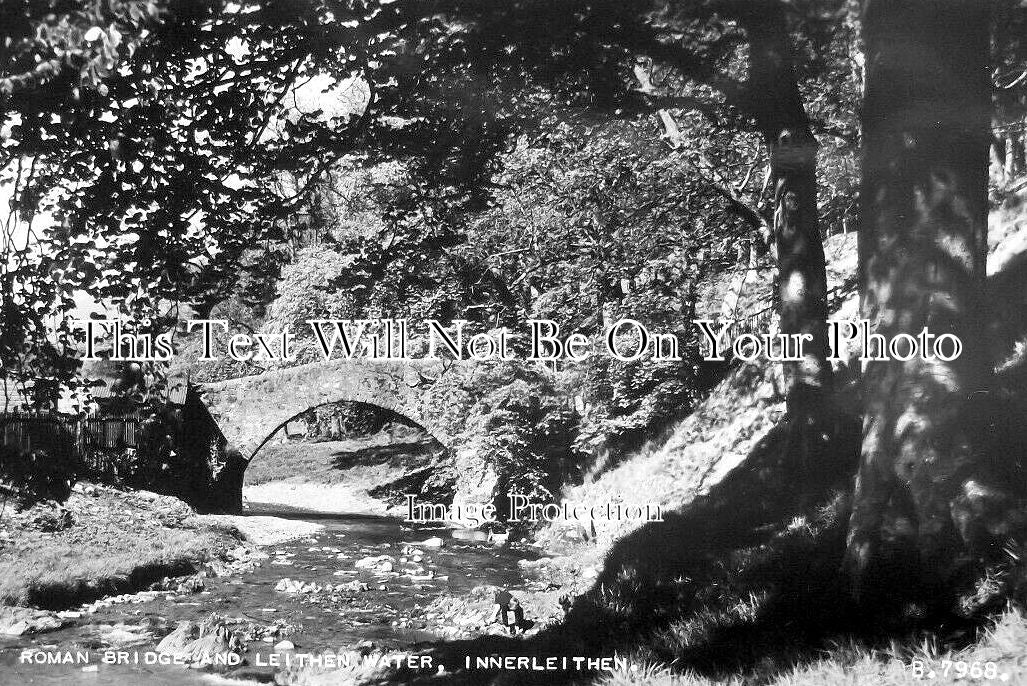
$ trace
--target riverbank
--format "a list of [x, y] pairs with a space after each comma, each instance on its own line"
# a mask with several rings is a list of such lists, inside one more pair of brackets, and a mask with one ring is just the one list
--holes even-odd
[[317, 524], [267, 517], [197, 516], [186, 504], [173, 497], [142, 491], [126, 491], [100, 485], [78, 483], [65, 503], [41, 503], [18, 513], [9, 504], [0, 519], [0, 605], [31, 607], [53, 610], [71, 608], [102, 597], [139, 591], [165, 578], [195, 574], [208, 566], [232, 558], [231, 552], [243, 546], [269, 545], [292, 538], [308, 536], [320, 529]]
[[16, 514], [9, 505], [0, 522], [0, 604], [62, 609], [105, 596], [137, 590], [165, 577], [194, 573], [201, 565], [240, 543], [240, 538], [229, 529], [198, 523], [188, 506], [174, 498], [141, 491], [124, 491], [80, 482], [64, 504], [41, 503]]
[[325, 484], [290, 481], [276, 481], [244, 486], [243, 493], [244, 503], [257, 503], [331, 514], [362, 514], [383, 516], [397, 513], [398, 509], [368, 495], [366, 485], [362, 480], [356, 483], [343, 483]]
[[277, 545], [291, 540], [313, 536], [325, 528], [317, 523], [270, 516], [206, 515], [197, 515], [196, 520], [215, 528], [227, 528], [236, 532], [249, 544], [260, 547]]
[[423, 431], [403, 425], [391, 424], [374, 434], [335, 440], [287, 438], [273, 440], [263, 447], [247, 467], [244, 477], [243, 501], [330, 514], [396, 515], [401, 513], [405, 494], [412, 493], [428, 498], [444, 496], [452, 492], [454, 477], [451, 459], [441, 445]]
[[[161, 684], [201, 685], [215, 674], [228, 678], [286, 683], [277, 655], [329, 652], [352, 654], [361, 665], [367, 653], [406, 653], [441, 639], [468, 636], [499, 628], [489, 624], [494, 594], [500, 588], [512, 588], [525, 603], [527, 618], [536, 623], [530, 634], [546, 625], [532, 596], [521, 591], [523, 572], [534, 559], [534, 552], [521, 544], [498, 546], [452, 539], [437, 530], [410, 528], [394, 518], [292, 514], [282, 512], [280, 517], [250, 516], [198, 516], [193, 522], [246, 532], [249, 540], [225, 552], [228, 560], [208, 563], [194, 576], [165, 580], [141, 592], [106, 598], [65, 612], [42, 613], [17, 610], [8, 613], [18, 633], [0, 637], [0, 674], [24, 684], [41, 676], [53, 683], [78, 683], [79, 670], [99, 671], [101, 681], [116, 686], [133, 686], [141, 680], [134, 664], [110, 665], [100, 660], [106, 650], [127, 650], [132, 655], [163, 654], [195, 668], [183, 671], [172, 664], [146, 671]], [[27, 648], [44, 657], [72, 650], [87, 656], [77, 664], [21, 663], [18, 656]], [[224, 665], [204, 663], [203, 654], [235, 654], [239, 657]], [[293, 521], [312, 533], [280, 543]], [[0, 608], [0, 626], [5, 621], [5, 608]], [[29, 621], [38, 625], [24, 632]], [[268, 545], [257, 549], [252, 542]]]
[[[561, 497], [578, 502], [615, 502], [640, 493], [665, 507], [665, 522], [598, 522], [592, 527], [556, 524], [539, 531], [534, 541], [545, 558], [521, 562], [525, 578], [510, 588], [538, 629], [521, 640], [500, 641], [487, 617], [489, 589], [436, 599], [418, 618], [420, 625], [444, 639], [429, 650], [441, 664], [463, 665], [466, 654], [626, 656], [635, 672], [575, 676], [575, 683], [616, 684], [688, 684], [756, 683], [825, 686], [838, 682], [914, 684], [926, 678], [913, 665], [939, 670], [935, 682], [955, 683], [958, 673], [940, 671], [945, 660], [991, 670], [997, 676], [988, 683], [1019, 683], [1027, 677], [1027, 664], [1021, 658], [1027, 639], [1027, 620], [1016, 604], [1003, 611], [988, 604], [989, 588], [965, 600], [974, 620], [956, 629], [909, 620], [883, 629], [854, 612], [841, 574], [851, 482], [859, 452], [859, 423], [844, 420], [808, 442], [804, 464], [794, 463], [789, 447], [799, 429], [786, 421], [778, 369], [770, 365], [746, 365], [733, 369], [696, 411], [620, 465], [594, 471], [581, 485], [566, 489]], [[443, 683], [467, 685], [496, 680], [520, 683], [514, 674], [457, 669]], [[309, 669], [295, 684], [332, 683], [332, 677]], [[423, 683], [399, 671], [376, 678], [393, 683]]]
[[[659, 592], [675, 579], [660, 578], [651, 589], [649, 583], [632, 585], [661, 568], [660, 559], [641, 561], [637, 549], [625, 550], [617, 545], [643, 528], [644, 548], [658, 556], [661, 551], [676, 550], [688, 534], [694, 536], [708, 526], [726, 525], [732, 511], [711, 513], [708, 521], [665, 535], [661, 526], [630, 521], [597, 521], [591, 528], [561, 521], [537, 532], [534, 540], [541, 558], [521, 561], [522, 580], [507, 589], [517, 597], [533, 626], [524, 638], [504, 647], [515, 655], [538, 651], [566, 655], [632, 654], [652, 638], [652, 626], [641, 622], [625, 627], [624, 606], [633, 607], [639, 617], [654, 617], [660, 604], [672, 605]], [[680, 511], [706, 494], [756, 454], [783, 414], [783, 400], [779, 395], [776, 368], [752, 364], [733, 370], [693, 415], [685, 418], [622, 464], [590, 475], [584, 484], [567, 489], [562, 498], [579, 502], [619, 502], [641, 493], [670, 513]], [[463, 641], [487, 641], [501, 630], [489, 621], [494, 587], [484, 586], [469, 593], [447, 594], [405, 620], [445, 641], [436, 645], [445, 664], [462, 665], [463, 658], [448, 651], [471, 650]], [[338, 512], [356, 501], [343, 485], [321, 485], [278, 482], [247, 489], [247, 499]], [[726, 626], [738, 619], [709, 603], [717, 619], [709, 624]], [[474, 683], [475, 672], [458, 673], [454, 683]], [[694, 639], [674, 629], [662, 633], [692, 644]], [[623, 563], [624, 575], [606, 559], [612, 554]], [[701, 590], [709, 575], [696, 577], [695, 588]], [[748, 597], [742, 592], [732, 599], [744, 603]], [[749, 502], [759, 502], [751, 491], [746, 491]], [[314, 682], [314, 669], [302, 676]], [[677, 608], [681, 617], [690, 614], [686, 608]], [[589, 641], [589, 636], [603, 636], [604, 641]]]

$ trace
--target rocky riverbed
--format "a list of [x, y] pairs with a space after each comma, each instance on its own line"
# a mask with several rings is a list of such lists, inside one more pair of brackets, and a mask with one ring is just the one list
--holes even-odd
[[129, 491], [86, 483], [77, 484], [66, 503], [41, 503], [21, 511], [9, 506], [0, 521], [0, 635], [15, 636], [57, 629], [85, 613], [116, 604], [148, 601], [162, 593], [192, 593], [203, 589], [204, 579], [249, 572], [269, 556], [260, 547], [314, 534], [324, 527], [316, 523], [268, 517], [199, 516], [178, 499], [143, 491]]
[[[280, 679], [284, 683], [301, 683], [322, 669], [283, 656], [323, 654], [352, 656], [347, 665], [335, 664], [333, 668], [371, 674], [389, 667], [388, 655], [412, 655], [438, 640], [468, 638], [498, 631], [491, 622], [494, 594], [508, 588], [521, 600], [529, 622], [528, 637], [563, 617], [561, 598], [571, 584], [554, 583], [547, 575], [560, 572], [569, 579], [589, 577], [573, 563], [541, 558], [530, 545], [499, 545], [453, 538], [447, 530], [418, 530], [405, 527], [399, 519], [368, 516], [330, 516], [316, 513], [258, 512], [244, 516], [197, 516], [184, 512], [180, 525], [211, 533], [217, 543], [184, 574], [159, 576], [143, 586], [45, 611], [37, 609], [7, 609], [0, 617], [8, 632], [0, 637], [0, 672], [41, 683], [75, 683], [84, 671], [103, 671], [106, 684], [137, 684], [143, 677], [155, 683], [191, 683], [203, 673], [215, 672], [246, 680]], [[113, 494], [97, 487], [83, 487], [66, 506], [74, 520], [83, 522], [83, 498], [110, 504]], [[83, 652], [88, 658], [85, 664], [40, 664], [24, 657], [38, 654], [40, 661]], [[142, 503], [159, 504], [150, 514], [173, 506], [150, 494], [127, 494], [132, 509]], [[144, 664], [107, 664], [103, 659], [112, 650], [140, 658]], [[124, 522], [141, 519], [139, 511], [120, 514]], [[366, 663], [375, 656], [382, 658], [373, 670]], [[25, 524], [32, 517], [23, 513], [18, 520]]]

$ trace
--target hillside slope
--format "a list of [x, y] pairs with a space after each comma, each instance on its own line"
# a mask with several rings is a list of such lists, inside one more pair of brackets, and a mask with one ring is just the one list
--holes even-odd
[[[692, 412], [643, 446], [633, 457], [581, 485], [565, 489], [563, 500], [591, 504], [626, 501], [644, 493], [646, 501], [658, 504], [667, 512], [677, 509], [706, 492], [742, 463], [784, 415], [783, 379], [780, 365], [758, 360], [747, 364], [733, 364], [725, 377]], [[832, 318], [849, 318], [855, 316], [857, 301], [852, 282], [856, 263], [856, 234], [832, 236], [827, 242], [829, 287], [836, 295]], [[616, 540], [645, 523], [638, 520], [602, 521], [596, 521], [594, 531], [586, 531], [573, 524], [558, 522], [540, 534], [540, 543], [554, 545], [590, 538], [598, 550], [605, 550]], [[767, 277], [755, 276], [739, 299], [739, 318], [766, 307]], [[716, 311], [712, 291], [703, 305], [703, 311]], [[847, 365], [838, 369], [842, 385], [851, 379]]]

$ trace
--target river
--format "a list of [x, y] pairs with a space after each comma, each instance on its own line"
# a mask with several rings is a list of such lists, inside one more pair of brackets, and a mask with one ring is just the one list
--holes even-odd
[[[251, 644], [248, 653], [271, 650], [271, 644], [285, 637], [303, 652], [354, 647], [364, 640], [386, 649], [403, 649], [437, 639], [417, 618], [417, 611], [442, 595], [461, 595], [480, 585], [515, 586], [522, 580], [517, 561], [534, 556], [527, 550], [451, 539], [445, 530], [413, 529], [398, 519], [360, 515], [327, 515], [254, 504], [247, 515], [269, 515], [317, 522], [325, 527], [318, 535], [266, 548], [271, 557], [249, 573], [205, 580], [203, 592], [159, 597], [144, 602], [116, 604], [72, 620], [73, 624], [57, 631], [31, 636], [0, 638], [0, 684], [95, 684], [123, 686], [212, 683], [202, 672], [171, 665], [103, 664], [103, 652], [113, 647], [126, 652], [129, 660], [150, 650], [182, 620], [200, 621], [214, 612], [264, 625], [276, 623], [290, 627], [287, 634]], [[287, 593], [274, 590], [284, 577], [322, 586], [360, 580], [369, 590], [347, 595]], [[386, 554], [397, 560], [396, 572], [413, 567], [425, 570], [414, 577], [353, 568], [357, 560]], [[58, 665], [22, 663], [20, 656], [31, 649], [57, 655], [68, 651], [73, 659], [85, 654], [89, 661]], [[267, 680], [274, 668], [253, 666], [252, 662], [235, 676]], [[433, 535], [443, 537], [447, 545], [438, 549], [416, 545]], [[142, 632], [143, 637], [133, 641], [130, 634]]]

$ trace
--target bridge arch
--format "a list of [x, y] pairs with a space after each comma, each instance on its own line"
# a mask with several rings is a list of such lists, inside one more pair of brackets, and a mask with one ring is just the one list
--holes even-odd
[[275, 370], [267, 373], [203, 385], [202, 393], [209, 410], [231, 446], [236, 447], [247, 461], [286, 423], [309, 409], [329, 404], [345, 402], [363, 403], [392, 411], [421, 426], [447, 449], [454, 448], [453, 438], [436, 422], [428, 402], [428, 391], [442, 369], [438, 363], [422, 361], [370, 360], [359, 359], [320, 362]]
[[[342, 401], [330, 400], [323, 404], [305, 409], [273, 427], [269, 426], [264, 428], [268, 432], [255, 447], [252, 453], [245, 456], [248, 462], [258, 459], [263, 449], [274, 440], [276, 436], [281, 436], [287, 425], [302, 417], [309, 411], [342, 403], [375, 408], [379, 410], [386, 410], [392, 413], [391, 417], [399, 417], [410, 426], [414, 427], [432, 439], [448, 451], [449, 445], [439, 440], [433, 431], [424, 426], [419, 419], [415, 419], [400, 411], [388, 406], [384, 403], [348, 399]], [[386, 419], [386, 423], [390, 420]]]
[[476, 363], [467, 361], [443, 364], [438, 361], [371, 360], [359, 359], [317, 362], [200, 386], [204, 402], [231, 447], [239, 451], [242, 459], [230, 469], [226, 469], [215, 488], [225, 491], [221, 498], [225, 510], [241, 510], [243, 475], [249, 461], [270, 436], [292, 418], [313, 407], [342, 402], [362, 403], [390, 410], [417, 424], [436, 439], [451, 455], [456, 466], [457, 478], [454, 503], [484, 503], [492, 500], [499, 482], [497, 470], [473, 439], [468, 442], [465, 436], [451, 436], [439, 420], [435, 382], [442, 374], [472, 375]]

